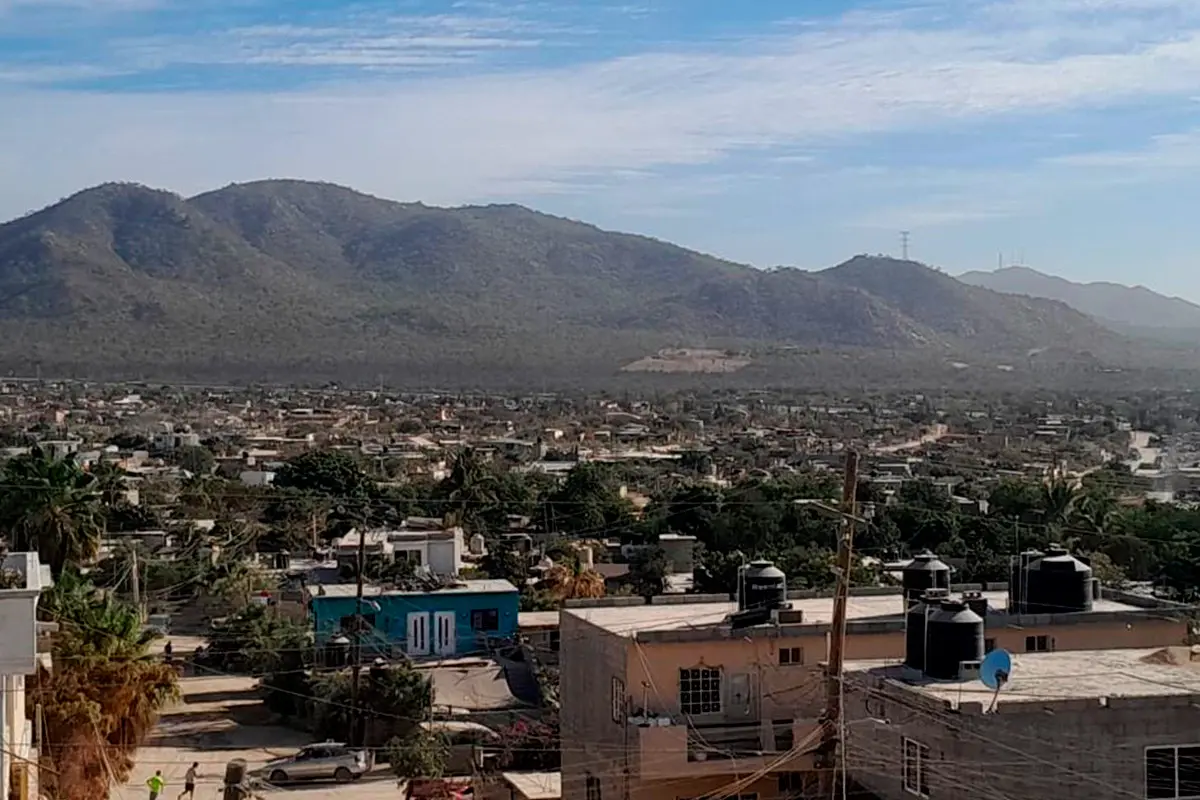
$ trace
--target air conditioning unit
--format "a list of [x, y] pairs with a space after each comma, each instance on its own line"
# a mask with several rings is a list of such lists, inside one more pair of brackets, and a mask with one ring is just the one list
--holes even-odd
[[961, 661], [959, 667], [959, 681], [979, 680], [981, 661], [977, 660]]

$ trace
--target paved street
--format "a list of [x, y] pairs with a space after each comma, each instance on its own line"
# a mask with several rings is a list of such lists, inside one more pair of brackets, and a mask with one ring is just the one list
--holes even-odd
[[[145, 780], [160, 769], [167, 784], [162, 800], [173, 800], [183, 788], [183, 775], [192, 761], [201, 764], [195, 800], [215, 800], [221, 796], [222, 779], [226, 763], [235, 758], [244, 758], [252, 769], [275, 757], [292, 754], [297, 747], [311, 742], [310, 735], [283, 727], [266, 724], [268, 716], [254, 690], [255, 678], [232, 677], [189, 677], [181, 680], [182, 701], [164, 714], [158, 726], [138, 755], [136, 764], [127, 785], [116, 790], [113, 796], [122, 800], [146, 797]], [[394, 780], [384, 767], [362, 780], [351, 784], [318, 784], [280, 790], [271, 794], [286, 795], [286, 800], [397, 800], [401, 797]]]

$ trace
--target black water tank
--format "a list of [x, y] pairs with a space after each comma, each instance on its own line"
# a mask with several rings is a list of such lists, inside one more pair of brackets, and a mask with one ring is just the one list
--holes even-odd
[[742, 577], [742, 591], [739, 600], [739, 610], [766, 609], [780, 609], [786, 606], [787, 594], [785, 574], [768, 560], [758, 560], [750, 563], [744, 570]]
[[1010, 565], [1008, 608], [1009, 613], [1022, 613], [1025, 606], [1028, 590], [1027, 572], [1030, 565], [1045, 556], [1042, 552], [1035, 550], [1029, 550], [1020, 553], [1012, 558]]
[[1091, 611], [1093, 606], [1093, 571], [1087, 563], [1071, 555], [1067, 549], [1057, 545], [1048, 547], [1044, 557], [1029, 564], [1025, 572], [1026, 591], [1023, 614], [1059, 614]]
[[924, 671], [925, 657], [926, 616], [932, 608], [923, 601], [918, 601], [907, 609], [905, 617], [906, 624], [905, 645], [905, 665], [920, 672]]
[[988, 611], [988, 603], [987, 599], [982, 592], [977, 591], [963, 592], [962, 599], [971, 610], [982, 618], [986, 618]]
[[949, 589], [951, 569], [934, 554], [928, 550], [916, 556], [902, 569], [902, 584], [906, 608], [920, 601], [924, 593], [930, 589]]
[[927, 632], [926, 627], [927, 615], [940, 608], [940, 604], [948, 598], [948, 591], [943, 589], [932, 589], [927, 591], [926, 595], [906, 610], [905, 619], [906, 626], [905, 647], [905, 665], [919, 671], [924, 672]]
[[984, 621], [979, 615], [970, 610], [964, 602], [957, 600], [945, 600], [927, 618], [926, 650], [924, 672], [928, 677], [939, 680], [957, 680], [960, 676], [960, 664], [964, 661], [980, 661], [984, 656]]

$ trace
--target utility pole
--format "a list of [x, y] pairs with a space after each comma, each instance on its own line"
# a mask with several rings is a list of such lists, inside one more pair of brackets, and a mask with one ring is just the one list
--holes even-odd
[[357, 746], [360, 742], [359, 737], [361, 712], [359, 701], [359, 690], [361, 666], [361, 640], [363, 621], [361, 612], [364, 588], [364, 574], [366, 526], [359, 530], [359, 539], [357, 551], [355, 624], [352, 641], [351, 706], [352, 714], [350, 736], [350, 743]]
[[902, 251], [902, 259], [907, 261], [909, 257], [909, 245], [910, 231], [905, 230], [900, 232]]
[[836, 564], [837, 580], [834, 600], [829, 653], [826, 671], [826, 706], [821, 718], [821, 743], [818, 749], [818, 774], [821, 798], [832, 797], [838, 776], [837, 757], [840, 742], [844, 710], [842, 706], [844, 650], [848, 596], [852, 563], [856, 511], [855, 501], [857, 485], [858, 453], [850, 448], [846, 454], [841, 516], [841, 535], [839, 539]]
[[144, 619], [144, 615], [142, 609], [140, 583], [140, 568], [137, 548], [135, 544], [131, 549], [132, 560], [131, 567], [130, 585], [134, 606], [137, 610], [140, 619]]

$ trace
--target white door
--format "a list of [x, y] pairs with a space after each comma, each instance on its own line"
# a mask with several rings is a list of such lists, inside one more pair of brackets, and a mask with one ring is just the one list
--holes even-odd
[[430, 652], [429, 643], [428, 614], [421, 612], [407, 614], [407, 628], [408, 632], [407, 643], [407, 653], [411, 655], [424, 655]]
[[434, 651], [436, 655], [453, 655], [456, 649], [455, 618], [455, 612], [435, 612], [434, 617], [435, 636]]

